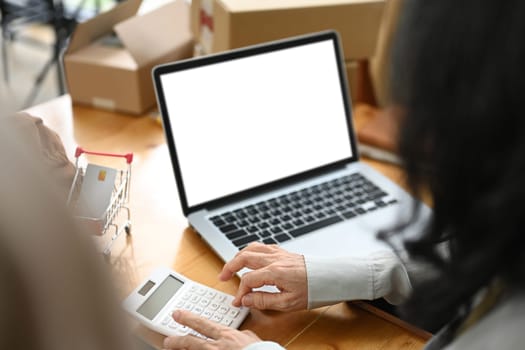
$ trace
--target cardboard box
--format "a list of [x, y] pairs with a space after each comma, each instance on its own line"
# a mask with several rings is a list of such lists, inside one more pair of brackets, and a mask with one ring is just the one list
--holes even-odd
[[345, 59], [361, 59], [371, 57], [374, 53], [383, 10], [386, 0], [232, 0], [192, 0], [192, 12], [191, 16], [192, 30], [196, 40], [201, 43], [206, 53], [212, 53], [240, 47], [328, 29], [335, 29], [341, 35]]
[[[191, 57], [193, 50], [193, 37], [190, 30], [190, 6], [183, 0], [176, 0], [142, 16], [135, 16], [141, 4], [141, 0], [128, 0], [118, 5], [111, 10], [77, 26], [64, 56], [64, 66], [68, 86], [73, 102], [105, 109], [135, 114], [141, 114], [155, 106], [156, 102], [151, 75], [151, 69], [158, 64]], [[108, 39], [112, 33], [117, 34], [112, 45]]]

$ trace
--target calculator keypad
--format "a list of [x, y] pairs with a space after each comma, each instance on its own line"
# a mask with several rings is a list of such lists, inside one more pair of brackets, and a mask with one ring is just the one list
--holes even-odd
[[171, 310], [162, 320], [161, 324], [176, 332], [181, 335], [191, 334], [202, 338], [206, 337], [186, 326], [180, 324], [174, 321], [171, 316], [172, 312], [178, 309], [183, 309], [210, 320], [227, 326], [231, 326], [236, 317], [240, 316], [240, 309], [231, 305], [233, 297], [223, 293], [207, 288], [194, 285], [176, 301]]

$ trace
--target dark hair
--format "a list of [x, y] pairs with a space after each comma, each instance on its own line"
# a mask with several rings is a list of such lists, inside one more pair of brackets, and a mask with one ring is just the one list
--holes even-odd
[[[404, 112], [398, 147], [410, 187], [417, 194], [427, 187], [432, 195], [433, 215], [420, 239], [404, 243], [411, 257], [433, 264], [439, 270], [439, 276], [414, 285], [413, 295], [404, 305], [405, 313], [415, 322], [432, 329], [448, 321], [464, 306], [468, 307], [473, 295], [496, 277], [501, 277], [509, 288], [519, 287], [525, 283], [525, 236], [523, 232], [525, 225], [524, 201], [525, 191], [525, 2], [517, 0], [499, 1], [457, 0], [406, 0], [393, 48], [391, 84], [392, 102]], [[444, 258], [439, 252], [442, 242], [447, 242], [450, 255]]]

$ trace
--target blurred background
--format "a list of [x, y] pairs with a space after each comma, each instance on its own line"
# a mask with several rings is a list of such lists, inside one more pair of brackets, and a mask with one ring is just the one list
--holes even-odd
[[[101, 12], [106, 11], [117, 4], [119, 0], [0, 0], [2, 32], [0, 39], [2, 51], [0, 58], [1, 73], [0, 84], [0, 104], [4, 113], [12, 112], [36, 104], [46, 101], [63, 93], [65, 88], [60, 86], [55, 55], [55, 50], [61, 51], [67, 44], [67, 39], [73, 28], [76, 21], [84, 21]], [[167, 2], [166, 0], [144, 0], [140, 12], [146, 12]]]

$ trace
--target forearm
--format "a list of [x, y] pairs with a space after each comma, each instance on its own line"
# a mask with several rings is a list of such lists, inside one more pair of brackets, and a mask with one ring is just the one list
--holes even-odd
[[308, 284], [308, 308], [313, 308], [348, 300], [371, 300], [383, 297], [392, 304], [398, 304], [405, 300], [410, 294], [412, 289], [409, 277], [402, 261], [390, 250], [373, 254], [365, 258], [342, 257], [338, 258], [314, 257], [305, 256]]

